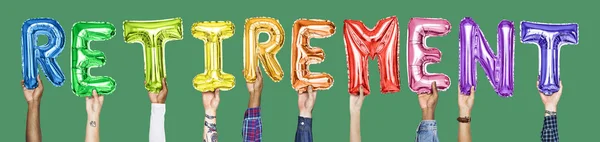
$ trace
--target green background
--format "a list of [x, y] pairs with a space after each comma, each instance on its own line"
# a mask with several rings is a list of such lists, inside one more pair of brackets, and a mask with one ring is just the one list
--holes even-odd
[[599, 67], [593, 65], [594, 57], [600, 50], [593, 46], [598, 19], [593, 17], [597, 10], [591, 8], [598, 4], [592, 1], [563, 1], [551, 0], [535, 1], [515, 0], [493, 1], [426, 1], [422, 0], [378, 2], [372, 0], [337, 2], [322, 0], [284, 1], [172, 1], [128, 1], [124, 0], [72, 1], [24, 1], [2, 2], [1, 40], [5, 47], [1, 50], [2, 70], [2, 95], [0, 105], [0, 141], [6, 142], [21, 141], [25, 138], [25, 125], [27, 106], [19, 83], [22, 79], [21, 66], [20, 27], [28, 18], [49, 17], [56, 19], [65, 30], [66, 40], [65, 48], [57, 60], [67, 79], [63, 87], [54, 87], [44, 78], [45, 91], [41, 106], [41, 124], [44, 141], [57, 142], [84, 141], [86, 116], [84, 99], [75, 96], [70, 89], [70, 30], [76, 21], [104, 21], [114, 23], [118, 32], [111, 40], [91, 43], [92, 48], [103, 51], [107, 59], [106, 65], [92, 70], [92, 75], [105, 75], [113, 77], [118, 85], [113, 95], [106, 97], [101, 116], [101, 140], [108, 142], [137, 142], [148, 141], [150, 105], [144, 85], [142, 45], [124, 43], [122, 25], [123, 20], [153, 20], [180, 17], [184, 20], [184, 40], [167, 42], [166, 53], [167, 74], [170, 90], [167, 101], [166, 128], [166, 139], [173, 142], [201, 141], [204, 115], [201, 94], [192, 87], [192, 78], [204, 70], [204, 49], [202, 41], [191, 36], [190, 29], [193, 22], [215, 20], [232, 20], [236, 26], [236, 34], [223, 42], [224, 70], [236, 77], [236, 86], [233, 90], [221, 92], [221, 101], [218, 113], [219, 140], [224, 142], [241, 141], [241, 131], [243, 114], [247, 106], [248, 95], [243, 76], [243, 25], [246, 18], [264, 16], [277, 18], [285, 28], [286, 38], [284, 46], [277, 56], [285, 73], [284, 79], [277, 83], [265, 78], [262, 101], [263, 141], [293, 141], [297, 124], [297, 96], [290, 84], [290, 45], [292, 23], [299, 18], [315, 18], [332, 20], [338, 28], [331, 38], [311, 40], [311, 45], [323, 48], [326, 54], [326, 62], [311, 66], [311, 70], [330, 73], [336, 81], [330, 90], [318, 92], [318, 97], [314, 111], [313, 132], [315, 141], [349, 141], [349, 115], [347, 85], [348, 76], [342, 31], [344, 19], [355, 19], [364, 21], [370, 28], [380, 19], [394, 15], [398, 16], [400, 27], [400, 66], [401, 92], [383, 96], [379, 92], [379, 75], [376, 61], [369, 62], [370, 82], [373, 93], [365, 99], [362, 110], [362, 140], [367, 141], [414, 141], [421, 114], [416, 95], [407, 88], [406, 57], [406, 26], [410, 17], [423, 17], [446, 18], [453, 26], [452, 31], [445, 37], [428, 38], [428, 46], [439, 48], [443, 54], [441, 63], [430, 65], [428, 71], [448, 74], [452, 81], [451, 88], [440, 94], [436, 115], [439, 136], [442, 141], [457, 141], [457, 127], [458, 39], [458, 26], [462, 17], [471, 16], [481, 27], [494, 51], [496, 46], [496, 26], [504, 18], [515, 22], [516, 43], [515, 68], [515, 88], [514, 97], [502, 98], [495, 94], [482, 69], [478, 67], [479, 85], [473, 113], [472, 132], [474, 141], [540, 141], [540, 134], [543, 122], [543, 106], [535, 87], [538, 70], [538, 50], [536, 45], [519, 43], [519, 22], [523, 20], [553, 23], [579, 23], [580, 43], [574, 46], [566, 46], [561, 51], [561, 75], [565, 87], [559, 109], [560, 136], [563, 141], [584, 141], [592, 138], [599, 126], [595, 119], [599, 117], [594, 105], [600, 97], [593, 93], [592, 80], [599, 78], [590, 74]]

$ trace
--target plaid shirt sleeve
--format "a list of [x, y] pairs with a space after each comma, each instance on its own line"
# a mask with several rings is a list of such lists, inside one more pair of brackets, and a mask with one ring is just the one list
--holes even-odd
[[543, 128], [541, 134], [541, 141], [544, 142], [558, 142], [559, 140], [558, 128], [557, 123], [557, 116], [555, 115], [551, 115], [549, 116], [545, 116]]
[[437, 134], [437, 125], [436, 120], [422, 120], [418, 127], [417, 131], [417, 135], [415, 141], [418, 142], [439, 142], [439, 140]]
[[248, 108], [245, 113], [244, 115], [243, 126], [242, 134], [243, 138], [243, 142], [261, 142], [262, 136], [262, 122], [260, 114], [260, 108], [258, 107], [256, 108]]
[[312, 118], [307, 118], [299, 116], [298, 119], [298, 124], [295, 138], [295, 142], [311, 142], [313, 141], [312, 134]]

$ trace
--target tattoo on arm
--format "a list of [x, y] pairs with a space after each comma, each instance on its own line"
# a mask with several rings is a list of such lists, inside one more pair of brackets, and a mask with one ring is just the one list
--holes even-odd
[[[207, 134], [206, 132], [206, 137], [204, 138], [204, 142], [208, 142], [206, 141], [213, 142], [217, 142], [218, 133], [217, 132], [216, 124], [214, 123], [210, 123], [206, 121], [205, 122], [204, 126], [208, 128]], [[208, 119], [208, 114], [207, 117]]]
[[211, 120], [216, 118], [216, 116], [207, 115], [205, 116], [206, 118]]
[[96, 127], [96, 122], [94, 121], [92, 121], [88, 124], [92, 127]]

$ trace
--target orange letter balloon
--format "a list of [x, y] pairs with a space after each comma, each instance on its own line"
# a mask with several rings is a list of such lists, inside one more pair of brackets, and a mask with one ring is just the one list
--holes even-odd
[[297, 91], [305, 92], [308, 86], [312, 86], [313, 89], [318, 90], [327, 90], [332, 86], [334, 81], [332, 76], [326, 73], [317, 73], [309, 71], [309, 64], [317, 64], [323, 62], [325, 57], [324, 51], [320, 48], [310, 46], [309, 42], [311, 38], [327, 38], [331, 36], [335, 33], [335, 27], [333, 22], [327, 20], [311, 19], [299, 19], [294, 22], [292, 31], [291, 60], [291, 79], [292, 87]]

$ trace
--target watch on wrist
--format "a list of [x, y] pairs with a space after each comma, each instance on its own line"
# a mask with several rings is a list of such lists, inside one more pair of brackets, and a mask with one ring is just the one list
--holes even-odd
[[467, 116], [463, 116], [465, 117], [458, 117], [457, 120], [458, 122], [463, 123], [470, 123], [471, 119], [471, 117]]
[[557, 114], [556, 111], [553, 111], [545, 110], [545, 114], [552, 115], [556, 115]]

